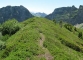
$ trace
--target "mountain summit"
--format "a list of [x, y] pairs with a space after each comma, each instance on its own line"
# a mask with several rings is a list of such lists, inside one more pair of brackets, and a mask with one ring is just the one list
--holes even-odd
[[31, 13], [30, 13], [28, 9], [27, 9], [23, 6], [5, 6], [7, 7], [0, 8], [0, 23], [2, 23], [7, 20], [10, 19], [14, 18], [18, 20], [19, 21], [23, 21], [29, 18], [33, 17]]
[[51, 19], [56, 19], [58, 21], [62, 20], [63, 21], [74, 25], [78, 24], [83, 23], [83, 6], [81, 4], [79, 8], [74, 7], [76, 6], [69, 7], [65, 7], [57, 8], [53, 11], [54, 12], [46, 16], [46, 18]]

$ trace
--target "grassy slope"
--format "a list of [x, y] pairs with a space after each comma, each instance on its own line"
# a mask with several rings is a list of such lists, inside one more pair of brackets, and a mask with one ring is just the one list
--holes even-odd
[[22, 28], [22, 29], [8, 39], [6, 43], [6, 47], [3, 51], [2, 49], [0, 56], [2, 60], [29, 60], [27, 59], [34, 60], [45, 60], [45, 58], [43, 57], [39, 58], [38, 56], [45, 53], [46, 52], [42, 49], [43, 48], [39, 46], [39, 42], [38, 42], [40, 39], [40, 33], [41, 33], [45, 36], [45, 40], [43, 45], [47, 48], [54, 58], [54, 60], [83, 60], [83, 52], [82, 54], [83, 50], [82, 51], [83, 47], [83, 43], [82, 43], [83, 41], [76, 36], [78, 35], [72, 34], [74, 33], [69, 31], [63, 27], [62, 28], [58, 25], [60, 24], [56, 24], [53, 22], [44, 18], [39, 18], [35, 17], [33, 18], [32, 18], [21, 23], [23, 27]]

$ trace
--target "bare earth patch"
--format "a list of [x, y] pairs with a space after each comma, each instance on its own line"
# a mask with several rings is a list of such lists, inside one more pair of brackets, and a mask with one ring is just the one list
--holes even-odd
[[45, 50], [45, 54], [39, 55], [39, 57], [45, 57], [46, 59], [47, 60], [53, 60], [53, 58], [48, 49], [43, 46], [43, 42], [45, 41], [45, 37], [42, 32], [41, 34], [40, 32], [40, 37], [41, 35], [39, 42], [40, 47], [41, 47]]

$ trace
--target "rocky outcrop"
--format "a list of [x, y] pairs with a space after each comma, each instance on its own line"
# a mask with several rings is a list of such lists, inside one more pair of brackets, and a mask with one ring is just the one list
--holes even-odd
[[74, 7], [76, 6], [68, 7], [63, 7], [55, 9], [53, 13], [46, 16], [46, 18], [53, 20], [54, 19], [57, 21], [63, 20], [62, 21], [75, 25], [78, 24], [83, 23], [83, 6], [81, 4], [79, 8]]

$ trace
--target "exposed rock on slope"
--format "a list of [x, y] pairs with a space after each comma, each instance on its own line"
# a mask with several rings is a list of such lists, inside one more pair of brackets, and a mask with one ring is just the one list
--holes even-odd
[[74, 25], [77, 24], [83, 23], [83, 6], [81, 4], [79, 8], [74, 7], [76, 6], [68, 7], [63, 7], [55, 9], [53, 13], [48, 15], [47, 17], [46, 15], [46, 18], [51, 19], [56, 19], [58, 21], [62, 20], [62, 21], [70, 23]]
[[19, 21], [23, 21], [29, 18], [34, 17], [32, 15], [25, 7], [21, 6], [5, 6], [7, 7], [0, 8], [0, 23], [2, 23], [7, 20], [10, 19], [14, 18], [18, 20]]

